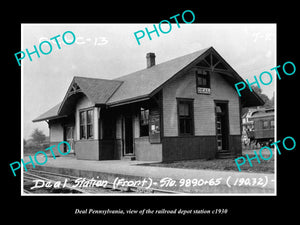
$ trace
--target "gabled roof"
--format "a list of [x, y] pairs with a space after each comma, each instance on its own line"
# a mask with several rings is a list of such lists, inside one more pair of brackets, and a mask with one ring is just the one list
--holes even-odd
[[81, 77], [75, 76], [70, 86], [71, 87], [74, 83], [78, 85], [81, 90], [89, 99], [92, 102], [96, 105], [99, 104], [106, 104], [108, 100], [118, 88], [122, 83], [122, 81], [93, 78]]
[[87, 96], [88, 99], [95, 105], [104, 105], [122, 83], [121, 81], [92, 78], [81, 77], [75, 76], [72, 81], [64, 98], [62, 102], [58, 104], [37, 118], [32, 121], [35, 122], [46, 120], [59, 118], [65, 116], [66, 112], [70, 106], [77, 98], [72, 95], [80, 92]]
[[79, 96], [74, 94], [81, 92], [95, 105], [102, 105], [106, 104], [108, 100], [119, 87], [122, 83], [121, 81], [102, 79], [81, 77], [75, 76], [72, 81], [60, 107], [57, 114], [61, 115], [68, 114], [72, 109], [73, 103], [77, 100]]
[[155, 65], [149, 68], [144, 69], [118, 78], [115, 80], [123, 81], [123, 83], [113, 96], [109, 100], [107, 103], [108, 105], [112, 105], [126, 101], [145, 97], [149, 97], [149, 95], [163, 84], [188, 65], [195, 60], [210, 48], [206, 48], [199, 51], [170, 60], [166, 62]]
[[[244, 81], [239, 75], [218, 53], [213, 47], [209, 47], [162, 63], [153, 66], [118, 78], [115, 80], [123, 81], [123, 83], [113, 96], [108, 100], [107, 105], [112, 106], [122, 104], [126, 104], [130, 102], [149, 98], [163, 87], [169, 81], [182, 74], [194, 65], [204, 66], [201, 62], [206, 60], [207, 66], [210, 62], [215, 71], [223, 75], [224, 79], [231, 84], [234, 89], [234, 84], [238, 82]], [[249, 88], [245, 88], [241, 101], [243, 107], [255, 106], [264, 104], [263, 100], [254, 92], [251, 92]]]
[[[201, 62], [210, 61], [214, 70], [224, 76], [224, 79], [231, 84], [234, 89], [234, 84], [238, 82], [244, 81], [238, 74], [217, 52], [213, 47], [210, 47], [173, 59], [133, 73], [118, 78], [113, 80], [109, 80], [93, 78], [79, 77], [74, 77], [66, 94], [62, 102], [56, 112], [53, 108], [33, 121], [39, 121], [54, 118], [65, 114], [69, 110], [71, 105], [77, 100], [78, 95], [72, 95], [80, 92], [86, 95], [90, 101], [97, 105], [107, 105], [111, 107], [123, 104], [127, 104], [134, 101], [140, 101], [148, 99], [160, 90], [170, 81], [176, 77], [182, 74], [193, 66], [198, 65], [202, 66]], [[254, 106], [261, 105], [265, 102], [255, 93], [246, 88], [241, 98], [242, 106]]]

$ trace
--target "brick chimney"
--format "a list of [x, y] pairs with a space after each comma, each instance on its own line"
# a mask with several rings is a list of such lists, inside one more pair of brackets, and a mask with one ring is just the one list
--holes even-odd
[[147, 53], [146, 57], [147, 61], [147, 68], [149, 68], [155, 65], [155, 53]]

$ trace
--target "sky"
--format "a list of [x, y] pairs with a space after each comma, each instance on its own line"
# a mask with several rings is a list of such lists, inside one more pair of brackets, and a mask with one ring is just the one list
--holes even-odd
[[[134, 33], [147, 27], [150, 32], [154, 24], [111, 24], [22, 24], [21, 51], [26, 49], [30, 52], [34, 51], [34, 45], [38, 48], [40, 43], [53, 37], [60, 35], [57, 39], [60, 43], [61, 50], [52, 39], [52, 51], [47, 55], [40, 54], [40, 58], [35, 54], [31, 54], [32, 62], [27, 56], [21, 61], [23, 117], [23, 138], [28, 139], [35, 128], [41, 129], [48, 137], [49, 133], [48, 124], [44, 121], [35, 123], [31, 121], [62, 101], [74, 76], [90, 77], [106, 79], [112, 79], [146, 68], [146, 54], [153, 51], [156, 56], [156, 64], [212, 46], [216, 49], [219, 54], [235, 69], [244, 80], [254, 81], [254, 75], [259, 76], [261, 72], [268, 71], [276, 78], [275, 72], [269, 70], [276, 66], [276, 24], [193, 24], [180, 24], [180, 29], [174, 23], [170, 32], [166, 34], [160, 33], [159, 38], [154, 32], [150, 41], [146, 34], [139, 46], [134, 36]], [[62, 35], [67, 31], [73, 32], [76, 38], [75, 43], [66, 46], [62, 40]], [[262, 92], [271, 98], [275, 89], [275, 78], [272, 83], [266, 86], [261, 85]], [[64, 36], [67, 42], [72, 41], [72, 36], [68, 33]], [[49, 51], [48, 45], [42, 44], [42, 51]], [[167, 30], [167, 26], [161, 29]]]

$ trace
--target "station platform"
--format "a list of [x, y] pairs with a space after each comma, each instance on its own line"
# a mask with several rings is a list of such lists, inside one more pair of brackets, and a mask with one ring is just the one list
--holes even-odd
[[[93, 178], [99, 180], [106, 180], [113, 183], [116, 179], [123, 179], [127, 181], [148, 180], [153, 182], [151, 188], [170, 190], [186, 194], [215, 195], [272, 195], [276, 195], [275, 189], [276, 179], [274, 174], [264, 173], [250, 173], [244, 172], [224, 171], [191, 169], [171, 168], [152, 166], [145, 165], [153, 162], [149, 162], [125, 160], [107, 160], [103, 161], [79, 160], [73, 157], [63, 157], [49, 158], [44, 165], [37, 165], [34, 169], [63, 174], [84, 178]], [[27, 162], [30, 160], [25, 156], [23, 161]], [[31, 163], [26, 166], [31, 168]], [[41, 163], [44, 159], [38, 159]], [[171, 185], [170, 180], [174, 181]]]

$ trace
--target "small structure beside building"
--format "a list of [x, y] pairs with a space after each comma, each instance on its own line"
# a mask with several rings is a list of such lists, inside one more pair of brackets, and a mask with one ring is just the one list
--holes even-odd
[[242, 150], [241, 143], [242, 128], [241, 123], [241, 108], [262, 105], [263, 102], [259, 96], [249, 90], [245, 90], [242, 97], [239, 97], [233, 85], [243, 80], [234, 70], [217, 52], [214, 48], [210, 47], [160, 64], [155, 64], [155, 53], [148, 53], [146, 57], [148, 68], [111, 80], [96, 78], [74, 77], [61, 103], [57, 105], [32, 121], [47, 121], [50, 129], [50, 144], [55, 145], [64, 140], [70, 143], [77, 159], [96, 160], [116, 160], [129, 158], [144, 161], [170, 161], [209, 158], [214, 158], [226, 154], [233, 156], [240, 155]]

